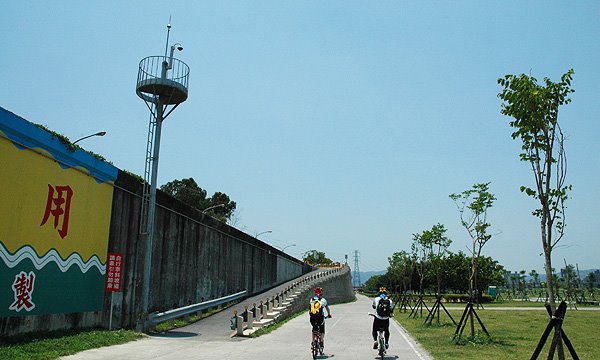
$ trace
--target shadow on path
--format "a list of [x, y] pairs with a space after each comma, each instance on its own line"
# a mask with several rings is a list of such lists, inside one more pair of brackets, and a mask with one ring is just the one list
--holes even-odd
[[162, 333], [159, 333], [150, 335], [150, 337], [163, 338], [184, 338], [201, 336], [201, 334], [192, 332], [174, 330], [170, 330]]

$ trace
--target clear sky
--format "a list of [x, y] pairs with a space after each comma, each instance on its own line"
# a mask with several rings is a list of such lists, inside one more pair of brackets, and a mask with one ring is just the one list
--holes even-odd
[[354, 266], [354, 249], [359, 251], [360, 271], [384, 270], [392, 253], [409, 249], [413, 235], [442, 222], [453, 242], [450, 250], [467, 252], [468, 234], [460, 227], [458, 210], [447, 195], [469, 189], [474, 183], [491, 182], [490, 190], [498, 199], [489, 213], [493, 237], [482, 251], [513, 271], [543, 269], [539, 223], [530, 212], [539, 205], [519, 192], [520, 185], [532, 186], [534, 180], [528, 165], [519, 161], [520, 143], [511, 139], [510, 119], [501, 115], [497, 79], [506, 74], [530, 73], [541, 81], [546, 76], [555, 81], [570, 68], [575, 69], [573, 102], [560, 110], [559, 120], [567, 136], [568, 182], [574, 185], [567, 211], [567, 231], [553, 258], [556, 269], [564, 265], [564, 259], [582, 269], [600, 267], [598, 254], [600, 125], [600, 1], [336, 1], [5, 1], [0, 12], [0, 105], [30, 121], [44, 125], [74, 140], [104, 129], [106, 136], [86, 139], [80, 145], [107, 158], [119, 168], [143, 175], [149, 112], [135, 92], [138, 64], [143, 57], [164, 54], [167, 23], [172, 16], [170, 43], [183, 43], [184, 51], [175, 55], [190, 66], [189, 98], [166, 119], [162, 131], [158, 184], [191, 176], [210, 194], [221, 190], [239, 205], [234, 225], [251, 235], [270, 230], [259, 238], [297, 257], [309, 249], [319, 249], [335, 260], [347, 259]]

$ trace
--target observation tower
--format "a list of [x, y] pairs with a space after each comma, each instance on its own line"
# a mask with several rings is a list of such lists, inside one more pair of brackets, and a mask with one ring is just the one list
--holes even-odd
[[[174, 51], [183, 51], [183, 46], [177, 42], [169, 47], [169, 38], [171, 27], [170, 21], [167, 27], [167, 38], [164, 56], [149, 56], [140, 61], [137, 79], [136, 90], [137, 95], [143, 100], [150, 111], [144, 177], [144, 185], [140, 219], [140, 232], [146, 243], [144, 266], [144, 274], [142, 294], [142, 306], [144, 314], [148, 314], [149, 306], [150, 284], [152, 256], [152, 246], [154, 234], [154, 225], [156, 202], [156, 188], [162, 123], [181, 103], [187, 100], [188, 96], [189, 67], [181, 60], [174, 58]], [[144, 319], [143, 331], [148, 329], [147, 319]]]

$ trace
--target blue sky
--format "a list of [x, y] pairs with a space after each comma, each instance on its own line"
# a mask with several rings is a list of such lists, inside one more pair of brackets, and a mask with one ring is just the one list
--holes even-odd
[[104, 130], [108, 135], [82, 140], [82, 147], [105, 156], [117, 167], [143, 175], [149, 111], [134, 92], [139, 61], [146, 56], [164, 54], [167, 22], [172, 17], [171, 43], [180, 42], [185, 50], [175, 55], [191, 67], [189, 98], [164, 121], [159, 166], [159, 184], [191, 176], [209, 193], [223, 191], [239, 204], [234, 225], [252, 235], [268, 230], [260, 239], [279, 247], [298, 257], [307, 250], [317, 249], [342, 262], [346, 253], [352, 266], [354, 250], [359, 250], [361, 271], [384, 270], [393, 251], [409, 250], [413, 235], [442, 222], [453, 242], [451, 251], [467, 251], [468, 237], [460, 225], [458, 211], [447, 195], [469, 189], [474, 183], [487, 182], [498, 199], [488, 215], [495, 235], [482, 251], [512, 270], [543, 270], [538, 220], [530, 214], [537, 204], [519, 192], [519, 185], [531, 185], [534, 180], [527, 164], [517, 161], [521, 145], [510, 138], [509, 118], [501, 116], [496, 79], [506, 74], [530, 73], [541, 81], [546, 76], [556, 80], [570, 68], [575, 68], [573, 102], [560, 110], [559, 119], [567, 136], [568, 178], [574, 189], [568, 202], [566, 235], [552, 258], [557, 269], [567, 261], [583, 269], [600, 267], [596, 246], [600, 197], [597, 187], [599, 175], [600, 51], [600, 3], [593, 1], [565, 2], [553, 1], [457, 2], [427, 1], [218, 1], [212, 2], [126, 1], [9, 2], [3, 5], [1, 15], [0, 106], [73, 139]]

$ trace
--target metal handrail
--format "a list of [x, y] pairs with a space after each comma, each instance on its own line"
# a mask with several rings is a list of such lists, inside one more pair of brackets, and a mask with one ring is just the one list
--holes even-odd
[[150, 314], [148, 317], [149, 322], [154, 326], [160, 323], [187, 315], [213, 307], [214, 307], [233, 301], [246, 296], [247, 292], [246, 290], [223, 297], [179, 308], [173, 309], [163, 312]]
[[[141, 60], [139, 64], [138, 78], [137, 81], [139, 83], [145, 80], [152, 79], [160, 79], [162, 76], [163, 62], [167, 61], [167, 58], [160, 56], [150, 56]], [[176, 58], [171, 59], [172, 63], [170, 68], [166, 75], [166, 79], [176, 82], [188, 89], [189, 81], [189, 74], [190, 70], [188, 65], [182, 61]]]

